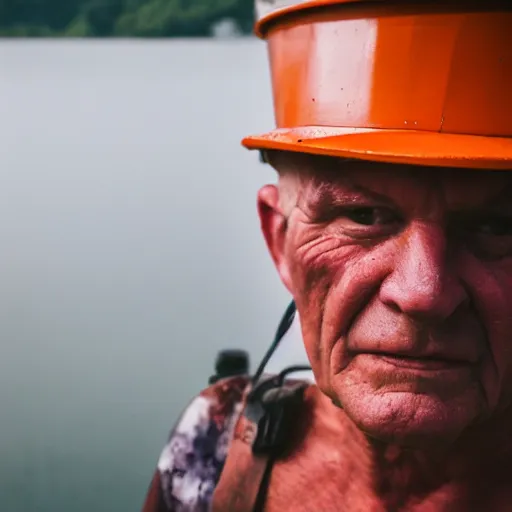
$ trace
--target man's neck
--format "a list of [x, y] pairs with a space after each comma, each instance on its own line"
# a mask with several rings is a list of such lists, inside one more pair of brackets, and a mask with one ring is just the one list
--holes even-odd
[[420, 446], [411, 448], [369, 438], [350, 420], [343, 409], [337, 408], [315, 385], [306, 389], [303, 415], [297, 417], [296, 427], [290, 436], [290, 449], [285, 456], [274, 464], [269, 490], [267, 508], [271, 512], [285, 510], [307, 511], [312, 510], [332, 510], [340, 504], [346, 511], [397, 512], [466, 512], [470, 510], [483, 510], [495, 512], [509, 511], [512, 500], [512, 455], [510, 435], [512, 422], [504, 419], [480, 426], [449, 447]]
[[494, 482], [512, 474], [512, 409], [505, 414], [491, 418], [468, 430], [455, 441], [450, 443], [422, 444], [412, 447], [403, 446], [399, 443], [387, 442], [366, 436], [351, 421], [343, 410], [333, 406], [327, 398], [324, 402], [324, 407], [331, 409], [329, 422], [332, 426], [338, 421], [340, 431], [349, 432], [350, 442], [355, 442], [365, 455], [367, 471], [371, 474], [372, 486], [381, 500], [387, 504], [388, 510], [399, 510], [409, 500], [420, 499], [448, 487], [453, 494], [471, 492], [472, 483]]

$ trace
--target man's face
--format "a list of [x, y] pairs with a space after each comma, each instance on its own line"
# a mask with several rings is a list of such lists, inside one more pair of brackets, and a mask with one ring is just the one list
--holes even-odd
[[368, 435], [414, 443], [426, 437], [449, 440], [458, 436], [465, 428], [508, 408], [512, 398], [512, 173], [424, 168], [353, 162], [278, 153], [271, 162], [296, 190], [286, 194], [294, 199], [287, 211], [279, 201], [279, 189], [269, 185], [259, 192], [259, 208], [263, 231], [282, 280], [294, 296], [301, 319], [304, 343], [319, 387], [331, 398], [340, 403], [350, 418]]

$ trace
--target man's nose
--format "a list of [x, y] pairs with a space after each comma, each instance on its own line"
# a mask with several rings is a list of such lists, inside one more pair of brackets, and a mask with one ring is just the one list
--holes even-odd
[[450, 260], [450, 252], [445, 231], [441, 226], [427, 223], [413, 223], [402, 235], [404, 239], [398, 241], [400, 246], [396, 255], [393, 271], [384, 281], [381, 287], [380, 296], [383, 303], [409, 316], [428, 321], [440, 321], [452, 315], [468, 298], [465, 288], [457, 274], [454, 262]]

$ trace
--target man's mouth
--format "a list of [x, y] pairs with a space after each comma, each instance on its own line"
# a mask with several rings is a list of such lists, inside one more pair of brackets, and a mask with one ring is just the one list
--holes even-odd
[[421, 370], [428, 371], [435, 371], [453, 369], [465, 367], [471, 364], [470, 361], [466, 360], [458, 359], [446, 356], [425, 356], [407, 355], [396, 353], [379, 352], [377, 353], [370, 353], [369, 355], [379, 359], [379, 360], [400, 368]]

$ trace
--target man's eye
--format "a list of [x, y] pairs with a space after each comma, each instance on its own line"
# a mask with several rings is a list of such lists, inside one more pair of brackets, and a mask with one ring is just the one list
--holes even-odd
[[478, 256], [484, 259], [500, 259], [512, 256], [512, 217], [505, 215], [493, 215], [489, 216], [481, 216], [471, 219], [464, 219], [458, 227], [458, 231], [463, 233], [466, 241]]
[[495, 218], [490, 218], [476, 222], [472, 225], [472, 230], [477, 233], [483, 235], [503, 237], [512, 235], [512, 218], [508, 217], [493, 217]]
[[401, 220], [399, 215], [391, 209], [387, 208], [363, 207], [356, 207], [344, 211], [343, 216], [348, 219], [358, 224], [367, 226], [384, 225], [395, 224]]

